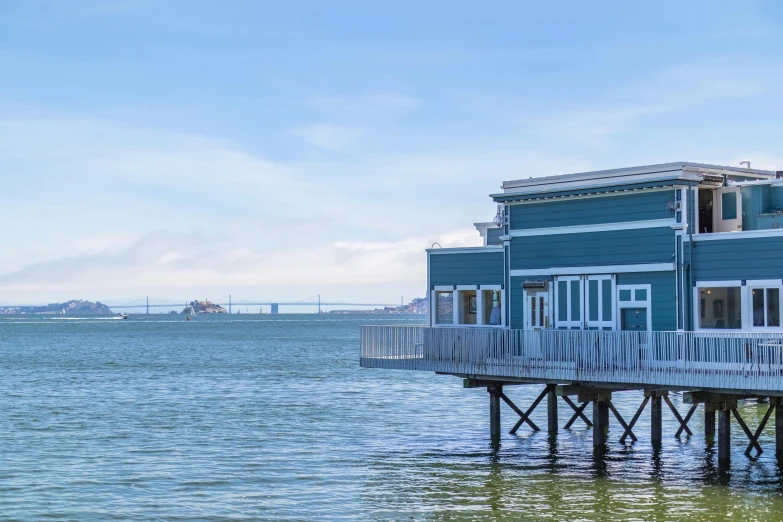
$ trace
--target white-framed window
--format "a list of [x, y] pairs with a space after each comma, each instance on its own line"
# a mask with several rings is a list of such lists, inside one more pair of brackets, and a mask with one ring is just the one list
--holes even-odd
[[432, 290], [432, 300], [431, 325], [436, 326], [476, 326], [499, 327], [505, 327], [503, 290], [500, 285], [453, 285], [451, 286], [435, 286]]
[[432, 302], [433, 304], [431, 312], [432, 316], [432, 324], [436, 326], [443, 325], [454, 325], [454, 297], [455, 293], [452, 285], [447, 287], [435, 287], [432, 291]]
[[742, 281], [698, 281], [694, 290], [694, 322], [697, 330], [740, 330], [748, 326], [748, 317], [746, 309]]
[[612, 275], [591, 275], [586, 277], [585, 284], [585, 313], [586, 325], [588, 329], [611, 330], [615, 329], [616, 324], [615, 317], [615, 277]]
[[780, 299], [783, 286], [781, 280], [758, 280], [754, 281], [746, 281], [746, 308], [749, 327], [754, 330], [769, 330], [780, 331], [781, 319]]
[[652, 311], [651, 306], [652, 298], [651, 294], [652, 290], [652, 284], [642, 284], [638, 285], [616, 285], [617, 305], [617, 313], [619, 330], [626, 331], [652, 331]]

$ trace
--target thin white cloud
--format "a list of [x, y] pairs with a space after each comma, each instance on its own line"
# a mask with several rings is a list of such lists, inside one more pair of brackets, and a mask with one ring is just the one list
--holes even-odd
[[318, 95], [311, 98], [307, 101], [307, 105], [321, 112], [328, 114], [340, 114], [344, 116], [371, 116], [376, 117], [384, 113], [396, 113], [416, 108], [422, 104], [421, 100], [408, 94], [391, 90], [380, 90], [365, 94], [353, 96]]
[[302, 138], [313, 145], [325, 149], [336, 151], [341, 151], [361, 136], [366, 130], [362, 128], [356, 128], [324, 123], [316, 123], [305, 126], [296, 128], [290, 130], [291, 134]]
[[578, 159], [513, 149], [447, 151], [312, 163], [278, 163], [209, 138], [135, 129], [96, 120], [40, 117], [0, 121], [0, 162], [19, 170], [0, 194], [0, 220], [19, 224], [0, 229], [0, 289], [4, 303], [56, 300], [79, 296], [105, 300], [144, 295], [190, 296], [191, 291], [219, 294], [244, 289], [258, 297], [274, 292], [304, 294], [332, 285], [333, 296], [345, 299], [398, 287], [408, 295], [421, 295], [426, 277], [425, 249], [437, 241], [444, 247], [477, 244], [481, 239], [469, 224], [494, 215], [494, 206], [486, 195], [497, 190], [502, 179], [575, 170], [584, 165]]

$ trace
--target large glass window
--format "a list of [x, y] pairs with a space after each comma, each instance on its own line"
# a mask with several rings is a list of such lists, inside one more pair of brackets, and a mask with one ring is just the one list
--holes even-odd
[[459, 292], [459, 324], [473, 325], [478, 324], [478, 309], [477, 294], [476, 290], [464, 290]]
[[730, 220], [737, 219], [737, 192], [725, 192], [721, 194], [722, 201], [721, 210], [721, 219], [726, 220]]
[[454, 305], [453, 298], [453, 291], [435, 291], [435, 311], [436, 309], [435, 320], [435, 324], [453, 324], [453, 309]]
[[699, 324], [701, 329], [742, 329], [742, 312], [741, 287], [736, 287], [703, 287], [699, 289]]
[[751, 291], [752, 313], [753, 327], [780, 327], [780, 288], [754, 288]]
[[501, 314], [500, 290], [481, 290], [480, 292], [483, 306], [482, 311], [483, 317], [482, 324], [487, 325], [500, 326], [502, 321]]

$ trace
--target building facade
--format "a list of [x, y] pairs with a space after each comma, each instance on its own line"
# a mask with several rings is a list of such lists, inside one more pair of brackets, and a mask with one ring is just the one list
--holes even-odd
[[501, 193], [491, 195], [499, 210], [496, 224], [476, 223], [484, 241], [483, 247], [428, 250], [429, 322], [432, 327], [455, 326], [536, 330], [542, 329], [650, 331], [781, 332], [780, 296], [783, 284], [783, 173], [694, 163], [673, 163], [503, 182]]

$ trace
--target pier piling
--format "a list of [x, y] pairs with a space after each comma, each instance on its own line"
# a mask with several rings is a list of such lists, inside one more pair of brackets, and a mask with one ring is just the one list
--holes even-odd
[[662, 445], [662, 405], [661, 392], [652, 392], [651, 399], [651, 443], [654, 448], [660, 448]]
[[501, 423], [500, 402], [502, 391], [502, 384], [496, 383], [486, 388], [490, 396], [490, 434], [492, 443], [496, 443], [500, 441], [501, 427]]
[[712, 443], [714, 442], [715, 434], [715, 411], [713, 405], [706, 403], [704, 405], [704, 428], [705, 438], [707, 442]]
[[556, 389], [552, 386], [547, 394], [548, 433], [551, 435], [556, 435], [558, 431], [558, 407]]
[[731, 433], [730, 429], [731, 409], [728, 405], [722, 404], [718, 412], [718, 461], [720, 469], [728, 469], [730, 462]]
[[607, 402], [604, 398], [600, 398], [593, 402], [593, 441], [594, 447], [603, 447], [606, 442], [608, 429], [608, 406]]

